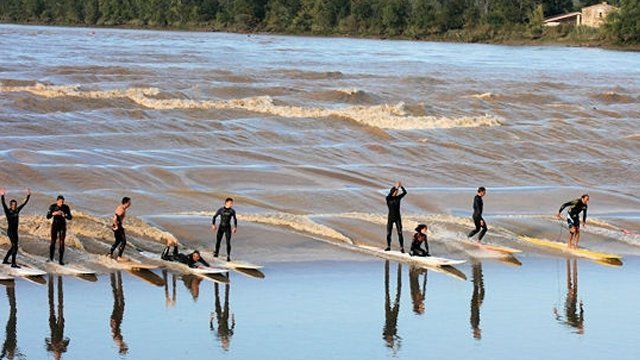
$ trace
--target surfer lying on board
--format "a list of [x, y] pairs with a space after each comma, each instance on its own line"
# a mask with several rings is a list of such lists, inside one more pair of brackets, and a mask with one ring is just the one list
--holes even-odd
[[[232, 232], [235, 234], [237, 230], [237, 219], [235, 210], [232, 208], [234, 203], [232, 198], [227, 198], [225, 201], [224, 206], [218, 209], [212, 219], [212, 223], [211, 227], [212, 231], [216, 231], [216, 218], [220, 215], [220, 223], [217, 231], [214, 257], [218, 257], [221, 241], [224, 234], [226, 239], [227, 257], [227, 261], [230, 261], [231, 243], [231, 236]], [[234, 222], [233, 229], [231, 226], [231, 222], [232, 218]]]
[[479, 187], [473, 203], [473, 213], [472, 218], [475, 225], [475, 229], [468, 234], [468, 239], [480, 232], [478, 238], [478, 242], [480, 242], [486, 233], [488, 229], [486, 223], [482, 217], [483, 207], [483, 198], [486, 194], [486, 187]]
[[[387, 247], [384, 251], [391, 251], [391, 239], [393, 226], [395, 223], [400, 245], [400, 251], [404, 253], [402, 225], [400, 210], [400, 204], [402, 199], [407, 193], [406, 189], [402, 185], [402, 184], [399, 180], [390, 190], [389, 194], [386, 197], [386, 201], [388, 208], [387, 235], [386, 239], [387, 241]], [[398, 194], [401, 188], [402, 193]]]
[[179, 262], [188, 266], [191, 268], [198, 268], [202, 266], [210, 267], [210, 265], [202, 258], [200, 254], [197, 250], [188, 255], [178, 252], [178, 245], [173, 245], [173, 252], [170, 252], [170, 247], [172, 246], [167, 246], [164, 250], [161, 256], [162, 260]]
[[5, 202], [5, 196], [6, 192], [4, 189], [0, 189], [1, 200], [7, 221], [7, 235], [9, 238], [11, 243], [11, 247], [7, 253], [3, 261], [3, 264], [9, 264], [9, 259], [11, 256], [11, 267], [16, 268], [20, 268], [20, 266], [16, 264], [16, 257], [18, 250], [18, 246], [19, 238], [18, 234], [19, 218], [19, 214], [22, 209], [29, 201], [31, 193], [30, 189], [27, 189], [27, 195], [23, 203], [18, 206], [16, 199], [11, 199], [8, 208]]
[[575, 200], [564, 203], [560, 208], [556, 216], [561, 220], [561, 213], [565, 208], [569, 207], [567, 215], [567, 220], [569, 228], [568, 247], [571, 248], [577, 248], [580, 238], [580, 221], [579, 216], [582, 211], [583, 213], [583, 227], [586, 225], [587, 209], [590, 198], [588, 194], [583, 194], [581, 197]]
[[[410, 254], [412, 256], [419, 256], [421, 257], [430, 256], [428, 242], [427, 233], [428, 227], [424, 224], [419, 224], [415, 229], [416, 233], [414, 235], [413, 240], [411, 245]], [[424, 243], [425, 249], [421, 248]]]

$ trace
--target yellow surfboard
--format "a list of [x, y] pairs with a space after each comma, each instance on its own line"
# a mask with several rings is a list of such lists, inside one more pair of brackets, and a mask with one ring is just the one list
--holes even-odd
[[619, 266], [622, 265], [621, 256], [614, 254], [594, 251], [582, 248], [575, 249], [569, 248], [566, 244], [533, 237], [525, 236], [523, 235], [518, 237], [519, 239], [532, 244], [561, 251], [562, 252], [573, 256], [585, 258], [609, 265], [615, 265]]
[[503, 246], [489, 244], [479, 243], [474, 241], [466, 240], [460, 240], [465, 245], [473, 248], [477, 248], [483, 250], [497, 252], [509, 255], [517, 254], [523, 252], [520, 250], [511, 248]]

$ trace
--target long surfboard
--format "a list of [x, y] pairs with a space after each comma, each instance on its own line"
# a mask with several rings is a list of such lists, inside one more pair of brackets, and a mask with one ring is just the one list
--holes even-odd
[[538, 238], [521, 235], [519, 239], [528, 243], [560, 251], [569, 255], [590, 259], [610, 265], [615, 265], [619, 266], [622, 265], [622, 256], [614, 254], [594, 251], [582, 248], [573, 249], [568, 247], [567, 244]]
[[210, 263], [217, 267], [221, 267], [234, 270], [241, 269], [254, 270], [258, 270], [264, 267], [260, 265], [256, 265], [248, 262], [240, 261], [226, 261], [222, 259], [215, 259]]
[[116, 269], [127, 270], [149, 270], [156, 269], [159, 267], [158, 265], [148, 264], [128, 259], [123, 261], [118, 261], [113, 259], [107, 255], [99, 256], [99, 262], [104, 265], [110, 268]]
[[356, 245], [360, 248], [373, 253], [380, 257], [412, 264], [435, 267], [433, 266], [451, 266], [465, 263], [468, 260], [456, 260], [439, 257], [428, 256], [426, 257], [411, 256], [407, 253], [402, 253], [398, 251], [386, 251], [378, 247], [366, 245]]
[[197, 268], [192, 268], [185, 264], [179, 262], [173, 261], [163, 260], [159, 254], [153, 253], [146, 251], [141, 251], [140, 254], [150, 259], [161, 261], [166, 264], [167, 267], [173, 267], [178, 268], [184, 272], [191, 273], [197, 275], [209, 275], [227, 273], [229, 269], [201, 266]]
[[490, 244], [481, 243], [464, 239], [460, 240], [464, 245], [473, 248], [488, 251], [501, 253], [507, 255], [511, 255], [523, 252], [520, 250], [511, 248], [503, 246]]
[[32, 277], [43, 276], [47, 274], [47, 272], [24, 264], [20, 264], [21, 268], [16, 268], [8, 267], [7, 272], [10, 276], [17, 277]]
[[87, 268], [81, 265], [77, 264], [70, 264], [60, 265], [54, 262], [50, 262], [45, 265], [45, 269], [51, 272], [63, 275], [79, 276], [96, 275], [96, 271]]

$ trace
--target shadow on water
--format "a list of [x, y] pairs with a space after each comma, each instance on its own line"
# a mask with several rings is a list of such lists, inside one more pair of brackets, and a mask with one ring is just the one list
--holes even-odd
[[6, 287], [6, 291], [10, 309], [9, 315], [6, 326], [5, 338], [0, 355], [0, 359], [6, 359], [23, 358], [24, 356], [17, 347], [17, 309], [15, 293], [15, 287], [11, 286]]
[[137, 278], [140, 279], [149, 284], [160, 287], [165, 285], [164, 279], [159, 276], [152, 271], [147, 269], [141, 269], [137, 270], [128, 270], [127, 272]]
[[55, 359], [61, 359], [62, 354], [66, 352], [70, 342], [69, 338], [64, 336], [64, 327], [65, 323], [64, 316], [63, 285], [63, 276], [55, 276], [56, 280], [55, 283], [57, 286], [57, 313], [56, 315], [54, 280], [54, 275], [48, 274], [48, 292], [49, 314], [49, 324], [51, 335], [45, 339], [46, 347], [47, 351], [52, 353]]
[[[231, 313], [230, 308], [230, 285], [228, 282], [223, 285], [216, 283], [214, 285], [214, 310], [210, 315], [209, 325], [210, 331], [214, 332], [221, 346], [224, 351], [229, 351], [230, 347], [231, 337], [233, 336], [236, 323], [234, 314]], [[224, 302], [221, 302], [220, 297], [220, 286], [224, 286]], [[214, 319], [217, 324], [217, 326], [214, 325]], [[228, 278], [228, 274], [224, 277]]]
[[473, 338], [480, 341], [482, 336], [482, 331], [480, 327], [480, 308], [484, 300], [485, 292], [482, 269], [482, 264], [478, 262], [472, 265], [472, 273], [473, 291], [470, 306], [470, 321]]
[[390, 287], [390, 262], [388, 259], [385, 263], [385, 273], [384, 277], [385, 291], [385, 323], [383, 329], [383, 339], [385, 342], [386, 346], [392, 350], [394, 354], [397, 354], [401, 346], [402, 338], [398, 334], [397, 325], [400, 308], [402, 266], [399, 262], [397, 265], [396, 282], [396, 290], [393, 305], [391, 304]]
[[553, 310], [556, 320], [574, 330], [575, 333], [582, 335], [584, 334], [584, 312], [582, 300], [578, 301], [578, 268], [576, 259], [566, 259], [566, 281], [567, 291], [564, 304], [564, 317], [560, 312], [557, 305]]
[[121, 331], [121, 324], [123, 320], [125, 307], [125, 302], [122, 279], [122, 275], [120, 271], [110, 274], [110, 278], [113, 296], [113, 308], [110, 320], [110, 325], [111, 335], [120, 355], [124, 355], [127, 354], [129, 349], [123, 338]]
[[[425, 305], [427, 280], [428, 270], [416, 267], [411, 267], [409, 271], [409, 279], [412, 301], [413, 306], [413, 310], [415, 314], [420, 315], [424, 314], [426, 309]], [[420, 284], [420, 276], [423, 275], [422, 284]]]

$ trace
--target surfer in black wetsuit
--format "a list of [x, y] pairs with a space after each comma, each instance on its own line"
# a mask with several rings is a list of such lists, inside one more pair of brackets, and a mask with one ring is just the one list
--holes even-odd
[[473, 213], [472, 218], [475, 225], [475, 229], [468, 234], [468, 239], [480, 232], [478, 238], [478, 242], [480, 242], [486, 233], [488, 229], [486, 223], [482, 217], [483, 209], [483, 200], [482, 198], [486, 195], [486, 191], [485, 187], [479, 187], [473, 203]]
[[[413, 240], [411, 245], [410, 254], [412, 256], [419, 256], [421, 257], [430, 256], [428, 242], [427, 233], [428, 227], [424, 224], [419, 224], [415, 229], [416, 233], [414, 235]], [[421, 248], [424, 243], [425, 249]]]
[[12, 199], [9, 203], [9, 207], [8, 208], [5, 202], [5, 190], [1, 188], [0, 192], [2, 205], [4, 210], [8, 225], [7, 226], [7, 235], [9, 238], [11, 243], [11, 247], [7, 253], [3, 261], [3, 264], [9, 264], [9, 257], [11, 257], [11, 267], [16, 268], [20, 268], [16, 263], [16, 257], [18, 250], [18, 246], [19, 238], [18, 234], [19, 218], [19, 214], [22, 209], [29, 201], [31, 193], [30, 189], [27, 189], [27, 195], [23, 203], [18, 206], [16, 200]]
[[[397, 182], [390, 190], [389, 194], [386, 197], [386, 201], [388, 208], [387, 235], [387, 247], [385, 251], [391, 251], [391, 239], [393, 226], [395, 223], [402, 254], [404, 253], [402, 225], [400, 209], [401, 200], [407, 193], [406, 189], [402, 186], [401, 182]], [[398, 194], [401, 188], [402, 193]]]
[[66, 235], [66, 221], [72, 219], [70, 208], [64, 203], [65, 199], [62, 195], [59, 195], [55, 203], [50, 206], [46, 216], [47, 220], [53, 218], [51, 229], [51, 241], [49, 250], [49, 260], [53, 261], [56, 240], [59, 239], [59, 264], [64, 265], [63, 259], [64, 251], [64, 243]]
[[210, 265], [201, 257], [200, 252], [196, 250], [188, 255], [178, 252], [178, 246], [174, 244], [172, 253], [170, 250], [170, 246], [167, 246], [164, 250], [161, 256], [162, 260], [179, 262], [188, 266], [191, 268], [197, 268], [203, 266], [210, 267]]
[[556, 216], [561, 220], [561, 213], [565, 208], [569, 207], [567, 215], [567, 220], [569, 228], [568, 247], [577, 249], [580, 238], [580, 220], [579, 216], [582, 211], [583, 215], [583, 223], [586, 224], [588, 203], [590, 199], [589, 194], [583, 194], [581, 197], [575, 200], [564, 203], [560, 208]]
[[128, 197], [123, 197], [120, 205], [116, 208], [113, 219], [112, 224], [112, 229], [114, 233], [115, 241], [110, 250], [109, 255], [111, 257], [113, 257], [113, 253], [117, 247], [118, 249], [118, 254], [117, 258], [119, 261], [122, 257], [124, 250], [126, 246], [126, 238], [125, 229], [123, 224], [126, 214], [127, 209], [131, 206], [131, 199]]
[[[237, 231], [237, 222], [236, 213], [233, 208], [233, 199], [228, 197], [225, 201], [224, 206], [218, 209], [212, 219], [212, 231], [216, 231], [216, 220], [219, 215], [221, 217], [217, 233], [214, 257], [218, 257], [221, 242], [223, 235], [226, 237], [227, 257], [227, 261], [230, 261], [231, 243], [231, 233], [235, 234]], [[232, 218], [234, 222], [233, 229], [231, 226], [231, 222]]]

